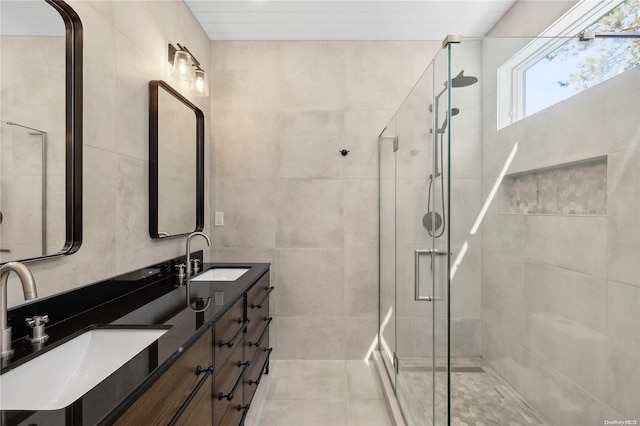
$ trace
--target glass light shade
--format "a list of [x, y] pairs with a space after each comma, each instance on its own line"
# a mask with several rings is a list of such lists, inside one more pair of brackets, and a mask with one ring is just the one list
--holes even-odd
[[189, 81], [193, 79], [194, 73], [191, 56], [188, 52], [180, 50], [175, 52], [172, 70], [172, 76], [180, 80]]
[[209, 96], [209, 90], [207, 78], [206, 73], [200, 69], [196, 69], [194, 78], [192, 82], [191, 89], [197, 96], [204, 97]]

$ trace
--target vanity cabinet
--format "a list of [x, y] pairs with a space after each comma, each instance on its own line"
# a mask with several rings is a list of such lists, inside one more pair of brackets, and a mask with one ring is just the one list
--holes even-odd
[[270, 315], [269, 310], [269, 301], [270, 295], [274, 288], [270, 286], [268, 273], [266, 274], [247, 292], [246, 301], [246, 309], [248, 322], [245, 340], [245, 358], [251, 362], [249, 371], [248, 371], [243, 383], [244, 391], [244, 406], [249, 405], [251, 402], [264, 373], [268, 371], [268, 365], [270, 356], [272, 349], [269, 344], [269, 333], [270, 325], [273, 319]]
[[[269, 356], [272, 350], [269, 345], [269, 327], [272, 320], [269, 314], [269, 297], [274, 288], [269, 285], [269, 277], [268, 272], [253, 286], [244, 295], [222, 318], [215, 323], [215, 332], [214, 357], [215, 361], [214, 402], [214, 426], [232, 426], [241, 425], [264, 372], [268, 367]], [[242, 311], [242, 319], [237, 315]]]
[[212, 332], [208, 330], [123, 414], [119, 419], [115, 421], [115, 425], [186, 425], [193, 424], [203, 425], [211, 424], [212, 400], [212, 393], [211, 378], [213, 373], [212, 358]]
[[211, 325], [197, 341], [179, 357], [171, 367], [116, 421], [116, 425], [192, 425], [241, 426], [264, 373], [268, 371], [269, 359], [272, 349], [269, 344], [269, 329], [272, 319], [269, 313], [269, 299], [272, 291], [268, 271], [219, 317]]
[[242, 381], [246, 373], [248, 366], [245, 362], [243, 348], [244, 336], [247, 325], [247, 319], [245, 314], [244, 297], [236, 302], [223, 316], [214, 323], [215, 340], [214, 349], [215, 370], [214, 391], [214, 425], [230, 424], [232, 423], [222, 423], [227, 421], [225, 417], [229, 408], [242, 402]]

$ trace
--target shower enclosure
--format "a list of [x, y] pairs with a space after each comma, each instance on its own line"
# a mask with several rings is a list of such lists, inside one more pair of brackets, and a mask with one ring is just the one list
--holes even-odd
[[[590, 49], [581, 45], [572, 46], [576, 38], [488, 38], [445, 43], [379, 137], [380, 169], [380, 310], [378, 363], [389, 379], [406, 425], [482, 424], [563, 425], [603, 424], [610, 420], [640, 421], [640, 258], [640, 228], [634, 220], [640, 213], [640, 68], [632, 65], [592, 86], [558, 78]], [[625, 48], [623, 43], [639, 43], [631, 49], [640, 49], [640, 39], [620, 37], [587, 41], [598, 53]], [[556, 70], [549, 70], [561, 54], [575, 55]], [[567, 96], [558, 93], [558, 88], [580, 86]]]
[[46, 218], [47, 200], [47, 132], [9, 121], [0, 120], [0, 263], [32, 257], [44, 256], [47, 252], [47, 222]]

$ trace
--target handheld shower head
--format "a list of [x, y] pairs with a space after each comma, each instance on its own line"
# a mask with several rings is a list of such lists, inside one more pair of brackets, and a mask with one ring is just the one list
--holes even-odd
[[[445, 121], [444, 119], [443, 125], [438, 131], [443, 134], [448, 124], [448, 113], [446, 117], [445, 115]], [[459, 114], [460, 110], [459, 108], [451, 108], [451, 116], [455, 116]]]

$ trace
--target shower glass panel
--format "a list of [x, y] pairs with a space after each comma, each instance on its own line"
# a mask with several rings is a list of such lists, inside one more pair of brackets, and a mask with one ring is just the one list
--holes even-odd
[[396, 143], [395, 132], [395, 116], [379, 137], [379, 156], [380, 178], [379, 201], [380, 233], [380, 243], [379, 272], [380, 280], [379, 345], [381, 357], [389, 374], [392, 384], [395, 389], [396, 314], [396, 238], [395, 231], [396, 213], [395, 209], [396, 191], [395, 183], [396, 173], [395, 150]]
[[447, 290], [447, 266], [448, 258], [446, 181], [447, 164], [448, 129], [444, 122], [448, 109], [449, 87], [448, 82], [449, 48], [440, 53], [423, 74], [379, 138], [380, 166], [380, 354], [390, 378], [407, 423], [414, 425], [431, 425], [447, 416], [446, 392], [437, 394], [436, 389], [447, 384]]
[[[381, 355], [390, 378], [406, 425], [488, 424], [537, 425], [638, 424], [640, 419], [640, 323], [640, 160], [640, 35], [617, 36], [576, 44], [574, 38], [483, 38], [450, 45], [438, 53], [380, 137]], [[615, 60], [625, 61], [618, 73], [596, 75], [586, 71]], [[533, 112], [526, 110], [532, 105], [549, 105]], [[584, 81], [598, 77], [598, 83]]]
[[0, 151], [1, 155], [0, 168], [0, 263], [21, 259], [43, 256], [47, 254], [47, 175], [47, 132], [15, 123], [0, 120]]

